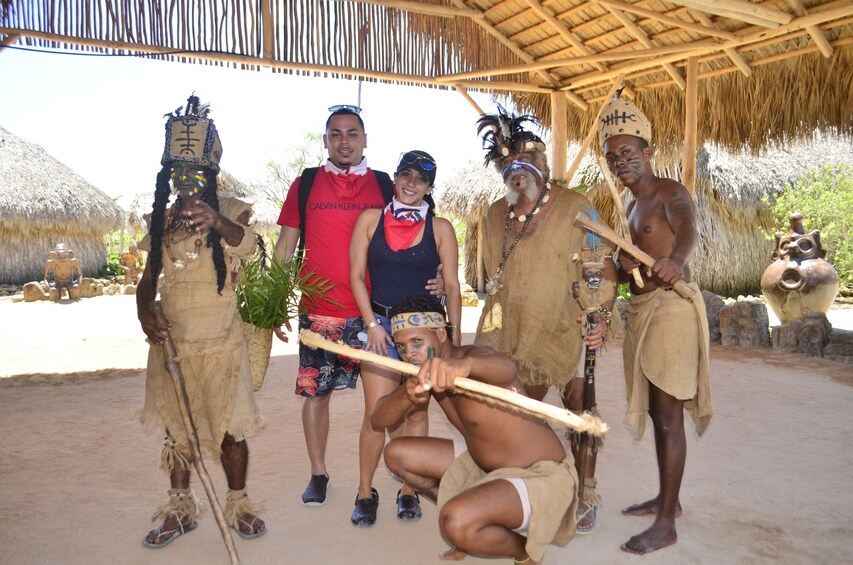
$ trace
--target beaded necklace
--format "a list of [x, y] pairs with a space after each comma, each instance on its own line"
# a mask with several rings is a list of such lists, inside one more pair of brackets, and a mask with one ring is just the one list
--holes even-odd
[[[185, 268], [185, 261], [180, 259], [176, 259], [172, 253], [171, 246], [180, 242], [189, 237], [194, 231], [189, 224], [187, 219], [183, 216], [179, 216], [175, 221], [175, 207], [169, 209], [166, 221], [167, 231], [164, 243], [167, 255], [174, 265], [176, 269], [181, 269]], [[197, 259], [203, 242], [200, 234], [196, 234], [195, 247], [194, 253], [189, 251], [185, 252], [187, 262]], [[181, 229], [183, 233], [176, 235]]]
[[542, 205], [548, 201], [548, 193], [551, 189], [550, 184], [546, 183], [541, 190], [536, 203], [531, 213], [519, 216], [517, 220], [524, 223], [508, 249], [507, 248], [508, 235], [510, 230], [512, 220], [516, 218], [514, 214], [514, 205], [509, 206], [505, 217], [501, 256], [501, 260], [495, 273], [486, 283], [486, 293], [492, 296], [504, 288], [501, 279], [504, 267], [509, 257], [524, 234], [531, 222], [533, 217], [540, 211]]

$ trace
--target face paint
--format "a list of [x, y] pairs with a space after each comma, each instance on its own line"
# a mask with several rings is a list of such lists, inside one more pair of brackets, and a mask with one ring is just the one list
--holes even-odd
[[407, 353], [407, 349], [405, 345], [397, 345], [397, 348], [398, 354], [401, 358], [405, 358], [405, 357]]
[[186, 163], [176, 163], [172, 165], [171, 175], [172, 185], [172, 192], [176, 194], [179, 192], [192, 192], [192, 194], [197, 194], [207, 186], [207, 180], [204, 171], [193, 165]]
[[427, 350], [427, 359], [429, 359], [433, 358], [437, 356], [437, 351], [434, 347], [429, 347]]

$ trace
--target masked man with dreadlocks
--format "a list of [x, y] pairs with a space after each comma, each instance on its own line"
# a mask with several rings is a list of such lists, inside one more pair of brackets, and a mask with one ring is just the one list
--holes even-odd
[[[571, 291], [574, 284], [582, 280], [581, 251], [600, 248], [584, 232], [573, 226], [572, 220], [580, 210], [597, 218], [592, 204], [581, 194], [549, 182], [550, 171], [545, 153], [545, 145], [539, 137], [523, 128], [526, 122], [535, 123], [530, 116], [512, 116], [500, 108], [498, 114], [482, 116], [478, 130], [483, 133], [487, 166], [490, 161], [505, 180], [506, 196], [490, 205], [483, 222], [483, 259], [488, 278], [487, 296], [474, 341], [509, 355], [518, 367], [518, 375], [530, 397], [541, 400], [552, 385], [558, 388], [564, 407], [578, 413], [582, 411], [583, 379], [575, 377], [584, 342], [594, 350], [605, 342], [615, 292], [616, 270], [611, 257], [602, 257], [603, 279], [600, 283], [604, 302], [595, 327], [584, 334], [581, 321], [583, 310]], [[587, 470], [577, 469], [579, 475], [586, 471], [585, 487], [578, 510], [578, 533], [588, 533], [594, 529], [598, 498], [595, 492], [595, 453], [587, 459]], [[577, 462], [579, 441], [573, 434], [572, 449]]]
[[[161, 524], [142, 540], [145, 547], [160, 548], [197, 527], [198, 500], [189, 487], [191, 456], [173, 382], [166, 369], [162, 344], [170, 335], [178, 352], [180, 367], [185, 379], [190, 406], [202, 449], [220, 458], [228, 483], [226, 519], [239, 536], [249, 539], [265, 534], [266, 528], [246, 493], [248, 449], [245, 437], [260, 426], [261, 418], [254, 396], [247, 351], [237, 308], [234, 287], [242, 258], [250, 257], [255, 247], [254, 230], [248, 225], [252, 207], [237, 199], [217, 197], [217, 177], [222, 148], [214, 123], [207, 117], [208, 107], [199, 105], [199, 98], [191, 96], [183, 116], [180, 107], [168, 118], [166, 126], [166, 146], [157, 180], [153, 213], [146, 219], [150, 228], [139, 247], [149, 252], [149, 258], [137, 291], [138, 317], [150, 344], [146, 384], [146, 395], [141, 421], [165, 427], [166, 435], [160, 466], [170, 474], [169, 499], [152, 517]], [[168, 325], [159, 324], [152, 310], [158, 289]], [[170, 184], [176, 199], [168, 209]]]

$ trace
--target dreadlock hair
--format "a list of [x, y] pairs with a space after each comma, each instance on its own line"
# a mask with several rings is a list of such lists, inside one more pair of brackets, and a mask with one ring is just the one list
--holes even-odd
[[[150, 232], [151, 238], [151, 248], [148, 261], [152, 276], [152, 287], [156, 296], [159, 275], [162, 269], [162, 242], [168, 226], [165, 226], [165, 212], [168, 204], [170, 192], [171, 163], [166, 163], [161, 169], [157, 176], [154, 202], [152, 211]], [[207, 237], [207, 247], [212, 249], [213, 261], [217, 276], [217, 289], [220, 294], [224, 287], [227, 271], [222, 247], [220, 234], [214, 230], [209, 230]], [[219, 204], [217, 194], [217, 175], [209, 168], [205, 168], [205, 174], [208, 180], [207, 188], [202, 196], [202, 200], [210, 206], [214, 211], [219, 212]], [[175, 203], [175, 213], [173, 222], [177, 220], [183, 203], [179, 196]]]
[[159, 274], [162, 269], [162, 239], [165, 232], [165, 211], [169, 201], [170, 187], [171, 165], [167, 163], [161, 169], [157, 175], [154, 201], [152, 211], [150, 231], [151, 239], [151, 246], [148, 261], [148, 267], [151, 273], [151, 281], [153, 292], [156, 297]]
[[[439, 299], [432, 295], [428, 294], [410, 294], [399, 301], [391, 308], [388, 317], [391, 318], [397, 315], [414, 312], [422, 312], [437, 313], [443, 316], [446, 322], [447, 318], [445, 309]], [[449, 322], [446, 326], [450, 327]]]

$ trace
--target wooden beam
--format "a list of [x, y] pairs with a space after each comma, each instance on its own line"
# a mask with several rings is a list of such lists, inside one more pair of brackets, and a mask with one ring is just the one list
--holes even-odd
[[462, 17], [477, 18], [484, 18], [483, 13], [477, 10], [466, 7], [454, 7], [437, 4], [430, 4], [419, 2], [400, 0], [337, 0], [335, 1], [348, 4], [357, 3], [376, 5], [388, 8], [426, 15], [443, 17], [448, 18]]
[[[588, 48], [585, 44], [566, 28], [564, 24], [558, 20], [550, 11], [541, 6], [537, 0], [526, 0], [529, 7], [540, 17], [551, 25], [557, 31], [559, 35], [576, 49], [583, 55], [592, 55], [593, 51]], [[605, 66], [597, 61], [594, 65], [601, 71], [607, 70]]]
[[692, 197], [695, 193], [696, 162], [698, 125], [698, 61], [696, 57], [689, 57], [687, 65], [687, 87], [685, 93], [685, 138], [682, 159], [682, 182]]
[[479, 115], [483, 115], [484, 112], [479, 106], [473, 98], [468, 94], [467, 90], [458, 84], [453, 84], [454, 88], [459, 92], [474, 109]]
[[[752, 73], [752, 69], [744, 58], [733, 48], [727, 48], [723, 51], [740, 70], [744, 76], [749, 77]], [[695, 10], [690, 10], [689, 13], [696, 18], [699, 23], [711, 27], [715, 27], [715, 25], [711, 19], [703, 12]]]
[[624, 76], [619, 76], [613, 83], [602, 103], [599, 109], [588, 133], [581, 145], [575, 158], [570, 168], [566, 173], [566, 181], [570, 182], [578, 168], [583, 157], [597, 132], [598, 124], [602, 112], [605, 106], [610, 99], [622, 85], [624, 80]]
[[18, 34], [8, 34], [0, 43], [0, 53], [7, 47], [12, 45], [18, 41], [21, 36]]
[[793, 19], [791, 14], [774, 9], [764, 7], [746, 0], [667, 0], [672, 3], [693, 8], [707, 12], [764, 27], [773, 28], [787, 24]]
[[686, 30], [693, 31], [705, 35], [732, 40], [737, 38], [736, 34], [717, 29], [696, 24], [677, 18], [661, 14], [657, 12], [634, 5], [614, 0], [590, 0], [605, 7], [610, 6], [628, 12], [644, 16], [675, 28], [682, 28]]
[[626, 51], [612, 51], [585, 56], [560, 59], [543, 60], [528, 64], [494, 68], [477, 71], [438, 76], [436, 81], [451, 83], [459, 80], [528, 72], [540, 69], [553, 69], [561, 67], [573, 67], [591, 63], [597, 61], [621, 61], [639, 59], [647, 59], [651, 61], [665, 55], [679, 54], [679, 58], [684, 58], [696, 52], [708, 50], [707, 48], [716, 46], [721, 47], [722, 42], [712, 39], [706, 39], [685, 44], [651, 48], [646, 50]]
[[[645, 32], [624, 12], [612, 7], [606, 7], [638, 41], [647, 49], [653, 49], [654, 45]], [[679, 86], [682, 90], [686, 89], [684, 80], [675, 68], [671, 63], [664, 63], [663, 68], [673, 79]]]
[[551, 93], [550, 97], [551, 103], [551, 145], [552, 151], [551, 174], [551, 178], [558, 179], [565, 179], [567, 152], [568, 145], [567, 136], [567, 103], [565, 94], [557, 91]]
[[[511, 51], [523, 61], [527, 63], [534, 62], [533, 58], [516, 44], [509, 40], [506, 36], [484, 18], [480, 12], [478, 16], [471, 16], [474, 21], [483, 29]], [[558, 82], [554, 77], [542, 70], [539, 70], [535, 72], [545, 79], [545, 81], [553, 86], [557, 86]], [[460, 0], [451, 0], [452, 3], [458, 7], [468, 9]], [[411, 5], [411, 2], [406, 3]]]
[[261, 0], [261, 13], [263, 36], [263, 57], [271, 61], [275, 59], [274, 42], [275, 44], [273, 19], [271, 9], [271, 0]]
[[[817, 47], [825, 58], [830, 58], [833, 53], [833, 49], [824, 35], [815, 25], [807, 25], [806, 29]], [[804, 16], [809, 14], [800, 0], [787, 0], [787, 2], [797, 16]]]

